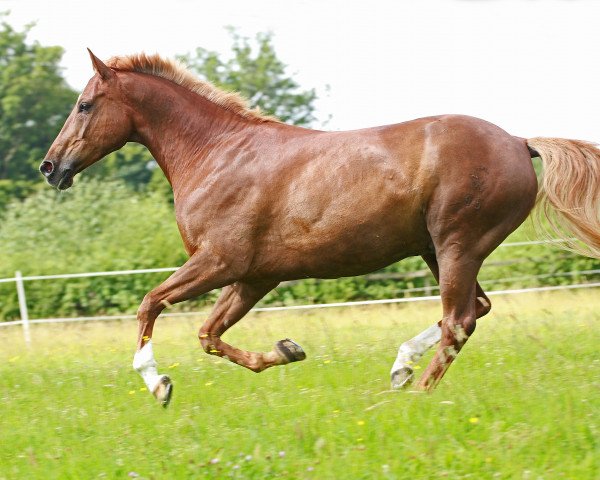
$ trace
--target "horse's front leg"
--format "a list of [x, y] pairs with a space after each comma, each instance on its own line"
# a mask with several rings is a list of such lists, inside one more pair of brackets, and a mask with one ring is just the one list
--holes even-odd
[[278, 282], [270, 281], [249, 283], [245, 282], [237, 282], [224, 288], [211, 314], [199, 331], [199, 338], [204, 350], [208, 353], [222, 357], [247, 368], [255, 372], [259, 372], [272, 366], [286, 364], [291, 362], [303, 360], [306, 356], [301, 347], [289, 339], [282, 340], [276, 343], [272, 351], [265, 353], [241, 350], [226, 343], [220, 338], [225, 332], [245, 315], [264, 295], [277, 286]]
[[139, 329], [137, 343], [137, 350], [134, 356], [133, 367], [142, 377], [148, 389], [163, 406], [167, 406], [170, 400], [172, 392], [172, 384], [169, 376], [159, 374], [153, 352], [151, 339], [155, 320], [165, 307], [203, 294], [226, 285], [235, 281], [236, 268], [215, 255], [207, 249], [202, 249], [193, 254], [187, 262], [159, 286], [148, 293], [144, 298], [138, 310], [137, 316]]

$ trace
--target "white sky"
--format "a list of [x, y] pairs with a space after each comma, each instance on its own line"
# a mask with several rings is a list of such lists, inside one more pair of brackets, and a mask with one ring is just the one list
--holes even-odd
[[0, 11], [11, 10], [8, 22], [17, 27], [36, 20], [31, 37], [46, 45], [60, 45], [67, 49], [63, 61], [68, 82], [81, 90], [92, 73], [85, 47], [89, 47], [101, 58], [140, 51], [172, 56], [200, 46], [226, 54], [232, 45], [223, 25], [234, 25], [249, 37], [260, 31], [273, 30], [276, 50], [298, 82], [305, 87], [316, 87], [321, 97], [316, 114], [321, 122], [332, 116], [328, 129], [347, 129], [393, 123], [439, 113], [463, 113], [482, 117], [519, 136], [558, 136], [600, 141], [600, 0], [278, 0], [170, 1], [142, 0], [0, 0]]

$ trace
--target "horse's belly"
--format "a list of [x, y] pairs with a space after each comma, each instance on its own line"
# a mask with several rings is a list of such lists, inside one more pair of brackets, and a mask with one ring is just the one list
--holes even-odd
[[403, 216], [401, 212], [396, 211], [390, 218], [383, 214], [377, 218], [362, 222], [344, 222], [343, 218], [331, 225], [316, 224], [310, 225], [304, 224], [297, 219], [291, 218], [289, 224], [298, 228], [289, 227], [286, 235], [281, 235], [264, 250], [257, 253], [254, 271], [282, 279], [292, 279], [309, 277], [322, 278], [333, 278], [360, 275], [379, 269], [404, 258], [425, 253], [430, 250], [431, 241], [423, 219], [412, 216]]

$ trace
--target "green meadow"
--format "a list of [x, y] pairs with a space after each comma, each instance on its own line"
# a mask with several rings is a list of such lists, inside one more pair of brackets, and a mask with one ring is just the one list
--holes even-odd
[[162, 371], [172, 376], [175, 386], [172, 404], [165, 410], [156, 404], [131, 366], [136, 332], [135, 321], [32, 326], [32, 348], [25, 348], [20, 327], [0, 328], [0, 479], [272, 479], [599, 479], [600, 471], [600, 297], [597, 289], [492, 297], [493, 313], [480, 320], [476, 331], [436, 391], [431, 394], [389, 391], [388, 374], [399, 345], [440, 318], [439, 302], [287, 312], [252, 313], [224, 337], [234, 345], [253, 350], [268, 350], [277, 339], [291, 337], [305, 348], [308, 360], [256, 374], [205, 353], [200, 348], [195, 334], [203, 318], [159, 319], [155, 327], [154, 349]]

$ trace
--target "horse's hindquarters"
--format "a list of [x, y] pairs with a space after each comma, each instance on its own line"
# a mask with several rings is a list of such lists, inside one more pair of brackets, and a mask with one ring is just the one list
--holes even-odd
[[432, 193], [426, 215], [427, 225], [437, 250], [444, 241], [460, 242], [463, 251], [469, 251], [482, 260], [526, 219], [534, 205], [537, 192], [537, 180], [526, 144], [490, 123], [470, 117], [452, 116], [432, 127], [428, 141], [430, 154], [429, 163], [435, 166], [436, 187]]

